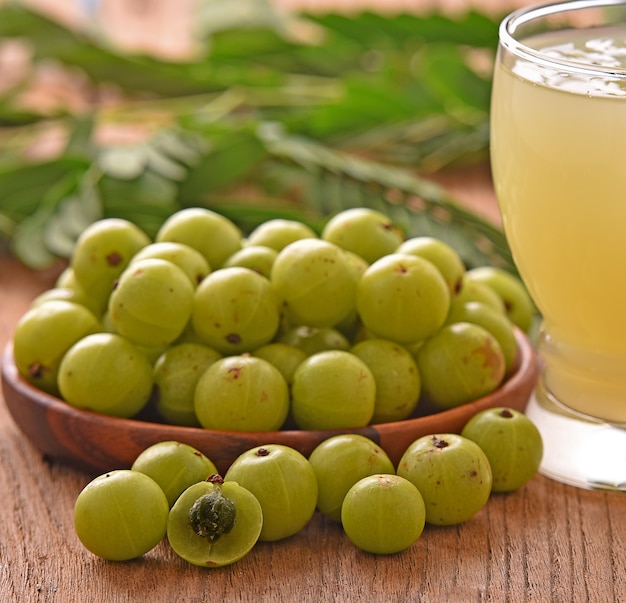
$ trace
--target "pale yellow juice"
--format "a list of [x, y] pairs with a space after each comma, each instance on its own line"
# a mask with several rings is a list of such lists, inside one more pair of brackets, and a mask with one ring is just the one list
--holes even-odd
[[[494, 75], [491, 142], [494, 181], [506, 234], [520, 273], [543, 316], [546, 335], [539, 346], [546, 363], [544, 383], [556, 398], [578, 411], [615, 422], [626, 422], [626, 84], [601, 78], [591, 81], [542, 70], [516, 59], [512, 65], [499, 65]], [[626, 68], [626, 25], [596, 32], [592, 41], [578, 40], [571, 46], [565, 32], [547, 39], [535, 38], [529, 45], [556, 47], [554, 51], [578, 61], [583, 54], [594, 54], [594, 60]]]

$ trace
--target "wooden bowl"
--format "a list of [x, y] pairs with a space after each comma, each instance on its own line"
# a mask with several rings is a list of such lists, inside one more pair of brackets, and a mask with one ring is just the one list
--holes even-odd
[[396, 466], [407, 447], [420, 436], [436, 433], [459, 433], [465, 424], [475, 413], [488, 408], [502, 406], [523, 410], [538, 378], [539, 370], [536, 352], [524, 334], [517, 330], [519, 352], [516, 366], [504, 384], [494, 393], [456, 408], [394, 422], [355, 429], [306, 431], [300, 430], [287, 430], [275, 432], [235, 432], [215, 431], [192, 427], [182, 427], [152, 422], [111, 417], [72, 407], [61, 400], [34, 387], [20, 376], [14, 363], [12, 343], [8, 344], [4, 352], [2, 364], [2, 386], [6, 404], [15, 422], [26, 437], [45, 455], [55, 460], [94, 473], [102, 473], [110, 470], [130, 467], [137, 455], [147, 447], [160, 441], [175, 440], [194, 446], [206, 454], [223, 474], [235, 458], [245, 451], [256, 446], [274, 443], [288, 445], [298, 450], [307, 457], [320, 442], [336, 433], [355, 432], [365, 435], [381, 445]]

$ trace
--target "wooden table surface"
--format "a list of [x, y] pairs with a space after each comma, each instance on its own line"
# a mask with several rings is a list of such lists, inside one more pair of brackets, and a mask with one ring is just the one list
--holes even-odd
[[[230, 567], [210, 570], [192, 567], [176, 557], [165, 542], [139, 560], [123, 563], [106, 562], [88, 553], [74, 535], [72, 519], [74, 500], [91, 476], [45, 458], [25, 439], [11, 418], [2, 400], [0, 406], [0, 600], [4, 603], [59, 602], [142, 602], [247, 601], [384, 602], [512, 602], [615, 603], [626, 600], [626, 497], [622, 494], [577, 489], [537, 475], [524, 489], [509, 495], [494, 495], [482, 512], [461, 526], [444, 528], [427, 526], [421, 538], [409, 549], [394, 556], [373, 556], [359, 551], [347, 540], [340, 527], [317, 514], [302, 532], [284, 541], [258, 544], [248, 556]], [[18, 320], [38, 293], [52, 286], [58, 270], [34, 273], [0, 252], [0, 345], [4, 348]], [[449, 189], [470, 206], [496, 221], [498, 217], [487, 169], [478, 169], [456, 174], [446, 180]]]

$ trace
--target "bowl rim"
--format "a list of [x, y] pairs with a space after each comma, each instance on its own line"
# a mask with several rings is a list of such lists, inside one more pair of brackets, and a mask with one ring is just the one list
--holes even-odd
[[[398, 433], [410, 434], [411, 430], [433, 424], [461, 425], [478, 412], [490, 407], [507, 406], [505, 400], [516, 399], [511, 406], [523, 411], [527, 398], [534, 387], [539, 374], [538, 357], [531, 342], [525, 334], [516, 328], [515, 333], [518, 344], [518, 356], [513, 368], [501, 386], [491, 394], [454, 408], [393, 422], [369, 425], [365, 427], [321, 430], [309, 430], [289, 429], [266, 432], [254, 431], [240, 432], [211, 430], [200, 427], [180, 426], [133, 418], [119, 418], [71, 406], [58, 397], [37, 388], [20, 375], [14, 360], [12, 339], [7, 343], [2, 356], [1, 374], [5, 404], [18, 427], [31, 442], [45, 454], [79, 466], [104, 468], [98, 461], [94, 462], [76, 456], [71, 450], [67, 455], [61, 450], [51, 449], [45, 438], [50, 437], [49, 430], [40, 421], [52, 422], [54, 427], [67, 423], [75, 430], [87, 425], [95, 434], [99, 430], [132, 434], [139, 440], [153, 439], [160, 441], [167, 439], [177, 439], [188, 443], [231, 439], [251, 448], [260, 442], [271, 443], [284, 443], [308, 454], [314, 444], [334, 435], [344, 433], [358, 433], [370, 438], [386, 450], [386, 446], [398, 447]], [[31, 417], [37, 417], [39, 424], [29, 424]], [[494, 398], [502, 403], [494, 404]], [[437, 430], [430, 433], [442, 432]]]

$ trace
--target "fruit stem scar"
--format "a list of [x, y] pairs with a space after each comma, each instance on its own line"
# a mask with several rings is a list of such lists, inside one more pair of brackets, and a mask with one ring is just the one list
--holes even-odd
[[433, 444], [435, 448], [443, 449], [444, 448], [449, 446], [449, 443], [441, 438], [433, 434], [432, 438]]
[[42, 377], [43, 373], [43, 366], [40, 362], [35, 362], [28, 367], [28, 373], [31, 378], [38, 378]]

